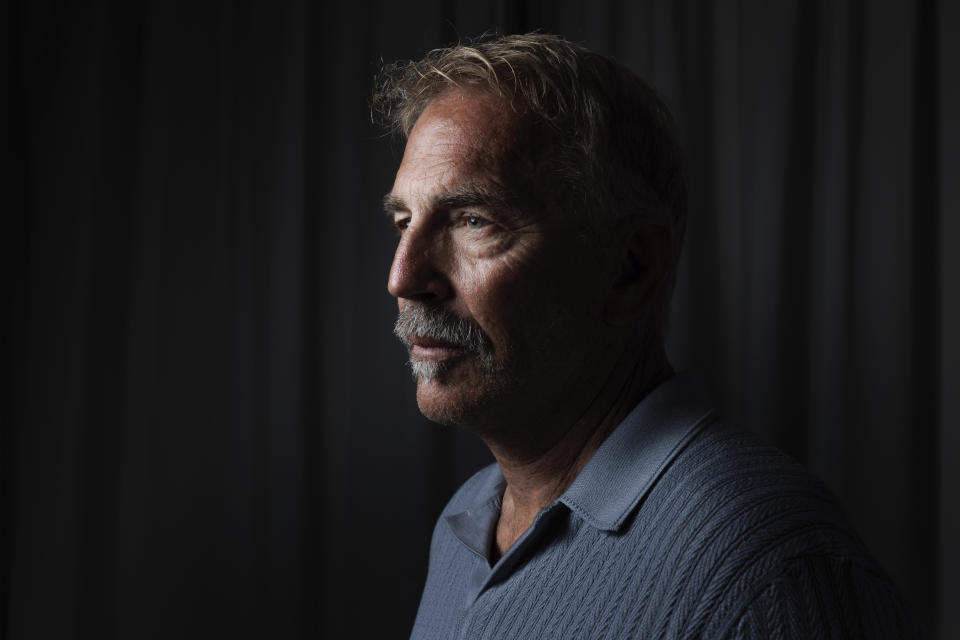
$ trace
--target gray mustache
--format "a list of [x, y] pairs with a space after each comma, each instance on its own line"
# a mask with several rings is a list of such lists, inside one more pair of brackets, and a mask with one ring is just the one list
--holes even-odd
[[394, 326], [394, 333], [409, 350], [413, 346], [409, 336], [421, 336], [453, 343], [466, 350], [475, 353], [485, 361], [492, 362], [493, 356], [492, 344], [485, 332], [475, 323], [454, 313], [443, 307], [428, 305], [407, 301], [400, 310]]

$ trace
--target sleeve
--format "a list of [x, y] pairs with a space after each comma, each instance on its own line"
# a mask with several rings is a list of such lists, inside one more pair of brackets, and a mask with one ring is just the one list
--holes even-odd
[[909, 620], [896, 587], [882, 574], [854, 562], [825, 557], [798, 557], [787, 563], [784, 570], [759, 591], [740, 614], [725, 637], [738, 640], [759, 639], [859, 638], [894, 639], [919, 637]]

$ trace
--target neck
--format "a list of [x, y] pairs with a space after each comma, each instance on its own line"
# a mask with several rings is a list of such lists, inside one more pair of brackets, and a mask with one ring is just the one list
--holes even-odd
[[646, 394], [673, 373], [662, 347], [647, 349], [642, 358], [626, 350], [603, 383], [581, 402], [581, 408], [571, 413], [577, 417], [571, 421], [569, 407], [564, 409], [567, 419], [564, 429], [561, 415], [546, 416], [542, 423], [543, 428], [553, 427], [550, 432], [534, 429], [511, 430], [514, 436], [519, 432], [527, 435], [522, 440], [514, 437], [508, 441], [496, 438], [485, 438], [506, 480], [506, 485], [493, 553], [495, 557], [506, 551], [531, 524], [538, 513], [564, 493], [606, 438]]

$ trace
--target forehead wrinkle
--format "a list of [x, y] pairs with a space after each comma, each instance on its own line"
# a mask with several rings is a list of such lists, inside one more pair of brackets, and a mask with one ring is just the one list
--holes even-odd
[[471, 93], [452, 92], [433, 100], [420, 116], [411, 131], [393, 190], [383, 201], [388, 213], [400, 212], [449, 210], [459, 207], [479, 207], [509, 214], [520, 214], [522, 193], [509, 186], [517, 140], [514, 131], [518, 123], [514, 116], [503, 112], [501, 102], [488, 96]]
[[540, 165], [544, 158], [541, 151], [529, 137], [531, 124], [520, 115], [504, 108], [503, 101], [486, 94], [469, 91], [454, 91], [434, 100], [427, 108], [416, 123], [426, 139], [436, 134], [432, 144], [420, 150], [426, 155], [437, 154], [455, 158], [446, 171], [461, 175], [465, 172], [489, 181], [505, 197], [497, 204], [525, 217], [541, 217], [549, 212], [543, 207], [550, 194], [542, 192]]
[[514, 141], [519, 121], [505, 106], [503, 100], [484, 92], [466, 89], [453, 89], [442, 93], [430, 101], [415, 123], [408, 138], [408, 145], [415, 137], [433, 139], [432, 148], [457, 147], [455, 151], [464, 165], [488, 166], [499, 161]]

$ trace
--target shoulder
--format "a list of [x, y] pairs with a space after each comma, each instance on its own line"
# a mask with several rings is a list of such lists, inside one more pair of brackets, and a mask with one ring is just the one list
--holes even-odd
[[696, 510], [707, 522], [719, 523], [734, 520], [746, 525], [775, 516], [808, 523], [815, 521], [846, 526], [843, 511], [835, 497], [822, 482], [791, 457], [752, 434], [722, 420], [716, 420], [702, 430], [676, 458], [665, 472], [657, 489], [682, 493], [684, 508]]
[[917, 637], [917, 631], [912, 626], [899, 593], [886, 576], [870, 565], [826, 554], [809, 553], [787, 559], [776, 573], [743, 599], [741, 606], [732, 610], [713, 636], [721, 638], [791, 638], [858, 637], [884, 639], [901, 639]]
[[717, 421], [705, 428], [673, 462], [650, 497], [651, 506], [664, 515], [674, 511], [687, 530], [693, 525], [714, 546], [736, 551], [755, 564], [762, 559], [792, 558], [812, 551], [872, 563], [861, 541], [847, 521], [844, 511], [838, 501], [822, 482], [791, 457], [764, 442], [754, 435], [723, 421]]
[[[680, 596], [676, 613], [703, 637], [804, 637], [800, 627], [797, 635], [763, 635], [784, 624], [809, 625], [817, 638], [817, 628], [835, 630], [846, 625], [864, 628], [863, 612], [877, 606], [898, 617], [898, 594], [848, 522], [841, 506], [825, 485], [796, 461], [752, 434], [719, 420], [701, 431], [673, 462], [636, 515], [636, 526], [647, 527], [652, 536], [669, 540], [670, 568], [664, 578]], [[763, 626], [765, 633], [751, 633]]]

